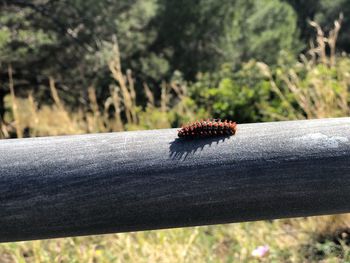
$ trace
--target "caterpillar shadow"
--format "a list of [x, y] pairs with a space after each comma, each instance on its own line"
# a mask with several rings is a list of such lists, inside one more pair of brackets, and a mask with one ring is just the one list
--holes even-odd
[[210, 148], [214, 143], [216, 145], [223, 142], [231, 136], [229, 135], [222, 135], [222, 136], [203, 138], [178, 138], [168, 144], [170, 144], [169, 153], [169, 157], [172, 159], [181, 160], [185, 160], [190, 156], [195, 155], [197, 151], [198, 152], [202, 151], [207, 144]]

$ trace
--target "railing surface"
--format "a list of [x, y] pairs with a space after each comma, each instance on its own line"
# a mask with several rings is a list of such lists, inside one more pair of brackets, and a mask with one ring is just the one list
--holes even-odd
[[188, 226], [291, 217], [350, 212], [350, 118], [335, 119], [247, 124], [239, 124], [237, 134], [231, 137], [190, 140], [177, 140], [177, 129], [171, 129], [24, 139], [0, 140], [0, 241], [11, 241], [141, 230]]

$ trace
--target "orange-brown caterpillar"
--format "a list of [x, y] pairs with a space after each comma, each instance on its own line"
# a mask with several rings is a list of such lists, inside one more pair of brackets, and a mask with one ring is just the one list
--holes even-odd
[[226, 135], [232, 135], [236, 134], [237, 126], [236, 122], [230, 121], [224, 120], [226, 121], [222, 121], [219, 119], [215, 119], [209, 120], [209, 119], [205, 121], [202, 121], [204, 120], [194, 122], [184, 126], [178, 131], [178, 135], [180, 138], [185, 137], [191, 138], [200, 137], [208, 137]]

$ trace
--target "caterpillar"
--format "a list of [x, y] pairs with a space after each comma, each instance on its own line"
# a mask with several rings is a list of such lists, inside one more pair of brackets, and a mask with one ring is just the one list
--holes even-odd
[[211, 137], [226, 135], [232, 135], [236, 134], [237, 126], [236, 122], [230, 121], [225, 120], [224, 122], [219, 119], [211, 119], [213, 120], [207, 119], [209, 120], [203, 121], [204, 120], [193, 122], [182, 127], [178, 132], [178, 137], [183, 138]]

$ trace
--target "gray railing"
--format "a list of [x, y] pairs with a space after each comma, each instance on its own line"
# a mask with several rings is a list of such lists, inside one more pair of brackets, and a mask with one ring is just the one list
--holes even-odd
[[193, 140], [179, 140], [175, 129], [24, 139], [0, 140], [0, 241], [11, 241], [141, 230], [235, 222], [254, 220], [350, 212], [350, 118], [250, 124], [239, 124], [237, 134], [231, 137]]

